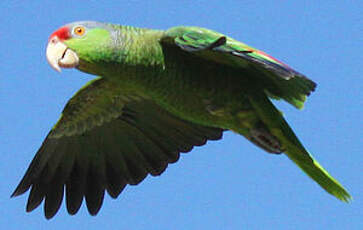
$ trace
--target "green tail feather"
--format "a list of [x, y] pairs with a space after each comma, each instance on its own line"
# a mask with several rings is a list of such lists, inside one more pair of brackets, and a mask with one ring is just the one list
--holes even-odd
[[312, 164], [307, 164], [303, 162], [302, 162], [294, 157], [293, 154], [286, 153], [291, 160], [293, 161], [306, 173], [315, 181], [329, 193], [341, 200], [348, 203], [352, 198], [350, 195], [343, 186], [324, 169], [310, 154], [310, 156], [312, 159]]
[[250, 101], [261, 119], [266, 125], [274, 136], [276, 136], [281, 142], [286, 151], [285, 154], [326, 191], [344, 202], [349, 202], [352, 198], [345, 188], [326, 171], [305, 149], [281, 114], [270, 101], [265, 94], [261, 93], [262, 94], [255, 94], [250, 96]]

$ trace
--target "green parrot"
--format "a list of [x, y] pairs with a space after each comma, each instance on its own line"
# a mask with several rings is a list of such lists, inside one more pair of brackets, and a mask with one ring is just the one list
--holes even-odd
[[30, 189], [26, 210], [31, 212], [44, 200], [44, 210], [46, 218], [51, 218], [57, 213], [65, 194], [68, 213], [72, 215], [77, 213], [84, 197], [90, 215], [96, 215], [101, 207], [105, 191], [113, 198], [117, 197], [127, 184], [134, 185], [139, 183], [149, 174], [156, 176], [161, 174], [169, 164], [178, 161], [180, 153], [189, 152], [195, 146], [202, 146], [209, 140], [219, 140], [226, 129], [236, 132], [267, 152], [275, 154], [283, 153], [326, 191], [342, 201], [349, 202], [351, 197], [344, 187], [327, 172], [309, 153], [295, 135], [279, 110], [272, 104], [271, 99], [282, 99], [301, 110], [306, 98], [316, 87], [315, 83], [290, 67], [265, 53], [219, 33], [204, 28], [180, 26], [171, 28], [165, 31], [138, 28], [97, 22], [84, 21], [67, 24], [50, 35], [46, 52], [48, 62], [57, 72], [64, 68], [75, 68], [98, 77], [81, 88], [67, 103], [60, 118], [47, 136], [12, 196], [21, 195]]

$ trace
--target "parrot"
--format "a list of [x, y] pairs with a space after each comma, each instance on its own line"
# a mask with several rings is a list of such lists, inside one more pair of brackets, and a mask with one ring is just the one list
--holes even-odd
[[34, 210], [44, 201], [44, 216], [49, 219], [55, 216], [65, 198], [67, 212], [72, 216], [78, 212], [84, 199], [90, 215], [94, 216], [100, 211], [106, 191], [115, 200], [127, 185], [137, 185], [148, 175], [157, 176], [162, 174], [169, 164], [177, 162], [181, 153], [190, 152], [194, 146], [202, 146], [207, 142], [221, 139], [224, 131], [231, 131], [242, 136], [268, 153], [279, 155], [284, 154], [324, 190], [344, 202], [350, 202], [352, 198], [346, 189], [323, 168], [305, 148], [285, 119], [283, 113], [273, 105], [272, 100], [283, 100], [298, 109], [302, 109], [307, 98], [316, 88], [316, 83], [287, 65], [264, 52], [217, 32], [205, 28], [190, 26], [177, 26], [164, 30], [160, 30], [91, 21], [80, 21], [64, 25], [50, 35], [46, 49], [46, 57], [50, 66], [61, 73], [61, 68], [75, 68], [96, 77], [79, 90], [66, 104], [59, 119], [47, 135], [11, 197], [19, 196], [30, 190], [26, 207], [27, 212]]

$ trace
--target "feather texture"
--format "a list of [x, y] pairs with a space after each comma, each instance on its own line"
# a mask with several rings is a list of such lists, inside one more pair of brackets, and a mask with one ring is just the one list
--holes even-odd
[[[205, 144], [208, 139], [217, 140], [222, 136], [222, 129], [205, 127], [181, 120], [149, 101], [138, 99], [126, 102], [119, 116], [109, 121], [102, 118], [103, 111], [96, 115], [99, 121], [97, 125], [93, 122], [87, 123], [92, 127], [70, 132], [61, 126], [69, 127], [80, 122], [79, 117], [73, 116], [76, 112], [82, 115], [82, 111], [77, 109], [76, 105], [66, 106], [61, 119], [47, 137], [21, 182], [14, 192], [13, 196], [19, 195], [31, 188], [27, 208], [28, 213], [33, 210], [45, 200], [44, 209], [46, 218], [52, 218], [60, 208], [65, 188], [67, 211], [72, 215], [78, 212], [84, 197], [89, 213], [96, 216], [102, 205], [105, 190], [107, 190], [111, 197], [116, 198], [127, 184], [135, 185], [139, 183], [149, 174], [156, 176], [164, 172], [168, 164], [176, 162], [179, 158], [179, 152], [189, 152], [193, 147]], [[99, 94], [89, 95], [87, 90], [100, 90], [96, 88], [110, 83], [100, 79], [94, 82], [74, 96], [72, 103], [79, 101], [81, 96], [93, 97], [102, 96]], [[97, 111], [97, 107], [106, 105], [95, 103], [98, 98], [89, 98], [90, 105], [81, 117], [88, 117], [88, 111]], [[55, 131], [58, 135], [51, 135]], [[108, 106], [114, 106], [111, 102]], [[68, 111], [75, 108], [75, 111]]]
[[[163, 173], [169, 164], [177, 161], [182, 153], [186, 153], [210, 140], [220, 140], [224, 130], [232, 130], [244, 136], [253, 143], [270, 153], [284, 153], [327, 192], [346, 202], [351, 199], [349, 193], [305, 149], [270, 99], [282, 99], [300, 109], [304, 106], [306, 99], [315, 88], [317, 83], [266, 53], [217, 32], [203, 28], [179, 26], [164, 31], [144, 29], [96, 22], [75, 22], [64, 26], [51, 35], [47, 49], [47, 58], [52, 67], [58, 71], [62, 67], [75, 67], [84, 72], [99, 76], [85, 85], [67, 103], [60, 118], [46, 137], [12, 196], [18, 196], [30, 190], [26, 209], [29, 213], [44, 201], [45, 218], [51, 218], [57, 213], [65, 196], [67, 212], [72, 215], [77, 214], [84, 199], [90, 215], [96, 215], [101, 208], [106, 190], [112, 198], [116, 198], [127, 185], [137, 185], [149, 175], [157, 176]], [[84, 35], [75, 35], [72, 30], [79, 27], [84, 29]]]

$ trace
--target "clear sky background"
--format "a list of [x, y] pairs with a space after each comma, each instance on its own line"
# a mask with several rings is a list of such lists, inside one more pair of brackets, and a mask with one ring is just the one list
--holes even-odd
[[[363, 139], [363, 81], [362, 72], [363, 34], [363, 1], [251, 1], [109, 1], [105, 3], [98, 1], [11, 1], [4, 0], [0, 2], [0, 100], [1, 104], [0, 155], [0, 229], [225, 229], [347, 229], [354, 230], [363, 229], [363, 166], [362, 161]], [[309, 99], [304, 110], [299, 111], [284, 103], [278, 103], [279, 108], [283, 110], [289, 122], [304, 144], [325, 167], [350, 191], [354, 198], [351, 204], [342, 203], [324, 191], [305, 175], [285, 156], [268, 155], [240, 136], [227, 132], [222, 141], [210, 142], [205, 146], [196, 148], [190, 153], [182, 156], [178, 163], [169, 166], [163, 175], [157, 178], [149, 176], [139, 186], [128, 186], [116, 201], [106, 196], [102, 209], [96, 217], [90, 217], [84, 204], [76, 216], [67, 215], [64, 203], [55, 218], [49, 221], [43, 217], [43, 206], [30, 213], [24, 212], [28, 194], [12, 199], [9, 198], [52, 125], [56, 122], [63, 107], [69, 98], [92, 77], [76, 70], [66, 70], [60, 74], [51, 69], [45, 60], [45, 47], [49, 35], [61, 25], [78, 20], [92, 20], [152, 28], [165, 29], [177, 25], [194, 25], [206, 27], [224, 33], [255, 47], [263, 50], [305, 74], [318, 83], [317, 90]]]

